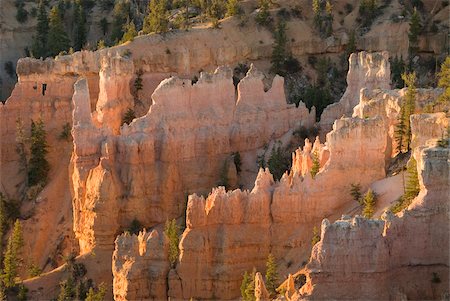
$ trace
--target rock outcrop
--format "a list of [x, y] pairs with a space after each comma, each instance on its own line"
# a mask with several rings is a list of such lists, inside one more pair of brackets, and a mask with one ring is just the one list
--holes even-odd
[[388, 212], [379, 220], [369, 220], [359, 217], [348, 220], [342, 220], [331, 224], [325, 219], [322, 224], [321, 240], [313, 249], [310, 262], [306, 265], [307, 282], [301, 289], [296, 299], [301, 300], [327, 299], [366, 300], [395, 299], [439, 299], [448, 296], [449, 270], [449, 226], [448, 222], [449, 206], [449, 173], [450, 167], [448, 160], [450, 153], [448, 148], [433, 146], [422, 146], [415, 149], [414, 156], [417, 162], [421, 192], [406, 210], [396, 215]]
[[[153, 104], [146, 115], [133, 121], [130, 125], [123, 125], [117, 135], [111, 124], [117, 122], [112, 118], [102, 121], [99, 117], [104, 106], [112, 112], [123, 111], [123, 105], [118, 109], [115, 95], [109, 93], [102, 105], [97, 104], [97, 111], [92, 114], [92, 120], [88, 117], [73, 116], [76, 124], [73, 129], [74, 141], [74, 161], [73, 183], [75, 194], [74, 203], [74, 230], [80, 241], [81, 252], [88, 252], [97, 244], [113, 244], [114, 234], [126, 228], [134, 218], [147, 226], [152, 226], [171, 218], [181, 216], [185, 206], [184, 199], [189, 192], [206, 193], [217, 184], [223, 163], [232, 152], [255, 151], [271, 140], [281, 136], [291, 129], [301, 125], [312, 126], [315, 113], [310, 114], [303, 104], [299, 108], [286, 104], [282, 77], [275, 77], [270, 91], [264, 92], [261, 73], [252, 68], [238, 86], [236, 99], [230, 69], [220, 68], [213, 74], [203, 73], [197, 83], [174, 77], [163, 81], [153, 94]], [[88, 113], [88, 99], [81, 101], [77, 99], [81, 89], [74, 96], [75, 115], [78, 111]], [[96, 223], [105, 226], [104, 230], [94, 231]], [[92, 236], [95, 231], [97, 237], [105, 240], [95, 242]], [[246, 166], [243, 162], [243, 168], [254, 170], [256, 166]], [[100, 86], [99, 102], [105, 88]], [[85, 99], [89, 93], [84, 92]]]
[[[274, 183], [270, 172], [261, 170], [251, 192], [238, 190], [226, 192], [223, 188], [215, 189], [206, 199], [192, 194], [189, 198], [186, 222], [187, 227], [180, 242], [180, 251], [179, 262], [175, 271], [170, 273], [169, 286], [169, 297], [177, 299], [197, 298], [204, 299], [218, 298], [224, 300], [235, 299], [239, 294], [238, 290], [244, 271], [249, 271], [254, 267], [260, 271], [264, 271], [268, 254], [272, 252], [279, 261], [280, 271], [292, 270], [305, 260], [313, 226], [325, 217], [338, 212], [350, 202], [348, 189], [351, 183], [359, 182], [364, 187], [376, 180], [384, 177], [385, 153], [386, 143], [384, 125], [380, 118], [366, 119], [353, 118], [336, 121], [333, 131], [328, 134], [326, 147], [317, 141], [312, 151], [323, 154], [329, 151], [329, 158], [314, 179], [310, 176], [310, 167], [304, 167], [301, 173], [294, 164], [290, 173], [284, 175], [280, 182]], [[311, 144], [307, 143], [303, 152], [298, 151], [295, 158], [303, 158], [311, 155]], [[347, 177], [338, 176], [344, 167], [348, 170]], [[298, 255], [304, 253], [304, 258], [299, 260]]]
[[390, 65], [388, 52], [385, 51], [380, 53], [371, 53], [361, 52], [351, 54], [349, 60], [349, 70], [347, 76], [347, 87], [345, 92], [340, 101], [327, 107], [323, 112], [320, 119], [320, 125], [322, 133], [327, 133], [331, 128], [335, 120], [343, 116], [351, 116], [353, 109], [359, 102], [361, 89], [365, 88], [370, 91], [377, 88], [384, 89], [390, 89]]
[[[166, 236], [159, 231], [155, 230], [148, 233], [144, 230], [137, 235], [131, 235], [127, 233], [121, 235], [116, 238], [116, 243], [115, 251], [113, 255], [113, 264], [112, 268], [114, 277], [113, 288], [114, 300], [118, 301], [142, 299], [142, 296], [146, 296], [144, 300], [163, 300], [167, 299], [167, 276], [170, 267], [168, 257], [168, 242]], [[150, 282], [149, 278], [155, 280]]]

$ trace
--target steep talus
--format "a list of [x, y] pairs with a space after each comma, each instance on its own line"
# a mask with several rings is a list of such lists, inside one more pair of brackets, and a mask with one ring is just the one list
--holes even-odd
[[325, 219], [322, 224], [321, 241], [314, 246], [310, 260], [305, 269], [308, 281], [293, 300], [307, 300], [340, 299], [353, 300], [408, 299], [439, 299], [448, 296], [449, 268], [449, 226], [448, 222], [449, 208], [449, 166], [450, 150], [433, 145], [417, 147], [414, 152], [419, 175], [420, 193], [406, 210], [396, 215], [387, 212], [380, 220], [370, 220], [359, 217], [338, 221], [331, 224]]

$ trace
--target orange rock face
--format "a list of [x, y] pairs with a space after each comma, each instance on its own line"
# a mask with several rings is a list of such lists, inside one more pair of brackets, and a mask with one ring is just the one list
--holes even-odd
[[[236, 100], [230, 69], [220, 68], [213, 74], [202, 74], [198, 82], [193, 84], [188, 80], [173, 78], [163, 81], [153, 94], [153, 104], [146, 115], [120, 128], [120, 134], [115, 134], [115, 116], [102, 120], [103, 108], [117, 115], [124, 112], [124, 106], [117, 107], [116, 94], [101, 92], [109, 87], [100, 86], [99, 99], [103, 99], [90, 119], [87, 106], [89, 94], [83, 81], [77, 83], [74, 98], [74, 155], [73, 159], [74, 167], [72, 179], [75, 193], [74, 208], [74, 230], [80, 241], [81, 253], [87, 252], [97, 245], [111, 245], [116, 233], [122, 231], [135, 218], [145, 225], [152, 226], [181, 215], [185, 207], [183, 199], [192, 191], [204, 193], [217, 184], [223, 163], [231, 153], [256, 150], [272, 139], [279, 137], [298, 125], [311, 126], [314, 121], [314, 113], [310, 114], [303, 104], [299, 108], [286, 104], [282, 77], [276, 77], [269, 91], [264, 92], [261, 73], [251, 68], [246, 78], [239, 83]], [[109, 77], [120, 77], [120, 73], [116, 72]], [[83, 100], [77, 99], [80, 92], [84, 96]]]
[[347, 87], [345, 92], [340, 101], [325, 108], [321, 116], [320, 123], [321, 131], [326, 134], [331, 128], [335, 120], [344, 116], [351, 116], [354, 107], [359, 103], [360, 95], [360, 91], [363, 87], [369, 90], [380, 88], [381, 89], [390, 89], [390, 71], [389, 56], [387, 52], [373, 53], [360, 52], [351, 54], [349, 60], [349, 70], [347, 76]]
[[305, 266], [308, 280], [294, 300], [325, 299], [372, 299], [376, 300], [401, 298], [406, 299], [439, 299], [448, 294], [449, 230], [448, 218], [449, 210], [449, 149], [435, 146], [423, 146], [415, 149], [414, 156], [417, 161], [421, 191], [407, 210], [395, 215], [388, 213], [383, 216], [381, 220], [368, 220], [360, 217], [338, 221], [332, 224], [325, 220], [322, 224], [321, 240], [313, 249], [310, 262]]

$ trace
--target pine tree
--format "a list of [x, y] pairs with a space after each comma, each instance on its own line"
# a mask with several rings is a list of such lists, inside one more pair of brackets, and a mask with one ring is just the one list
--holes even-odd
[[143, 89], [143, 81], [142, 77], [143, 73], [142, 69], [139, 69], [136, 73], [136, 78], [134, 82], [135, 96], [138, 100], [139, 98], [139, 91]]
[[106, 285], [103, 283], [101, 283], [96, 293], [92, 287], [90, 288], [85, 300], [86, 301], [103, 301], [105, 297], [106, 293]]
[[416, 74], [414, 71], [413, 73], [403, 74], [402, 77], [407, 87], [404, 104], [405, 108], [405, 116], [404, 120], [405, 124], [405, 142], [408, 151], [410, 148], [411, 140], [412, 132], [411, 134], [410, 116], [415, 113], [416, 89], [415, 83], [416, 81]]
[[447, 56], [445, 60], [441, 66], [441, 70], [438, 74], [439, 82], [438, 80], [438, 85], [439, 87], [444, 89], [444, 93], [438, 98], [438, 102], [444, 104], [449, 105], [450, 103], [450, 56]]
[[269, 8], [270, 6], [269, 0], [259, 0], [259, 10], [255, 18], [256, 23], [262, 26], [267, 25], [269, 24], [270, 18]]
[[126, 112], [123, 118], [122, 119], [122, 124], [127, 123], [125, 124], [130, 124], [136, 117], [135, 113], [133, 109], [129, 108]]
[[272, 72], [277, 74], [284, 75], [284, 67], [287, 55], [286, 47], [287, 43], [286, 28], [286, 23], [283, 21], [279, 21], [274, 36], [275, 42], [273, 48], [271, 62], [272, 65], [271, 70]]
[[77, 51], [81, 50], [84, 45], [85, 44], [87, 39], [86, 20], [86, 16], [83, 8], [80, 2], [75, 2], [74, 15], [74, 24], [77, 26], [74, 26], [74, 43], [73, 47], [75, 51]]
[[364, 203], [363, 216], [367, 218], [371, 218], [372, 217], [374, 213], [374, 209], [376, 201], [376, 196], [374, 192], [370, 189], [369, 189], [365, 195], [364, 198]]
[[130, 3], [129, 1], [121, 0], [117, 0], [119, 1], [115, 1], [115, 3], [113, 11], [113, 18], [111, 34], [111, 38], [115, 43], [119, 42], [123, 35], [124, 34], [123, 29], [124, 24], [130, 19]]
[[19, 220], [16, 220], [13, 231], [11, 235], [8, 240], [8, 245], [4, 257], [3, 265], [4, 267], [2, 277], [3, 282], [6, 288], [15, 287], [15, 279], [18, 275], [18, 268], [22, 260], [21, 255], [21, 250], [24, 244], [23, 240], [21, 224], [20, 224]]
[[412, 155], [411, 158], [407, 166], [407, 175], [408, 177], [405, 189], [405, 193], [403, 197], [405, 201], [409, 202], [408, 206], [414, 198], [419, 194], [420, 190], [417, 167], [417, 163], [414, 157]]
[[415, 7], [409, 23], [410, 27], [408, 35], [409, 41], [409, 57], [411, 61], [413, 59], [418, 52], [418, 37], [421, 31], [421, 26], [419, 13]]
[[5, 205], [6, 199], [2, 193], [0, 191], [0, 259], [3, 253], [3, 246], [2, 241], [3, 243], [3, 237], [5, 233], [7, 222], [7, 214]]
[[242, 300], [245, 301], [255, 301], [255, 280], [256, 270], [254, 267], [253, 270], [251, 274], [250, 274], [246, 271], [243, 276], [243, 278], [240, 289], [241, 291]]
[[165, 33], [168, 29], [167, 13], [166, 4], [166, 0], [150, 0], [149, 5], [149, 14], [144, 18], [143, 33], [151, 33], [153, 32], [158, 33]]
[[129, 21], [129, 19], [126, 24], [124, 26], [124, 34], [120, 42], [120, 43], [124, 43], [128, 41], [133, 41], [134, 37], [138, 36], [137, 35], [137, 33], [135, 25], [133, 21]]
[[402, 153], [405, 145], [404, 138], [404, 137], [406, 133], [406, 120], [405, 122], [406, 115], [405, 106], [406, 105], [402, 104], [400, 110], [400, 112], [397, 119], [398, 121], [395, 129], [394, 136], [397, 146], [397, 151], [398, 153]]
[[246, 300], [246, 290], [251, 280], [250, 277], [249, 273], [246, 270], [243, 275], [243, 277], [240, 288], [242, 300]]
[[362, 194], [361, 193], [361, 186], [358, 182], [358, 184], [351, 184], [351, 186], [350, 193], [354, 201], [355, 201], [361, 204], [362, 200], [361, 199]]
[[60, 301], [70, 301], [74, 300], [75, 296], [75, 285], [74, 281], [70, 276], [68, 279], [60, 283], [60, 293], [57, 300]]
[[107, 17], [103, 17], [99, 22], [99, 27], [101, 28], [103, 35], [104, 36], [105, 36], [108, 30], [109, 23], [108, 22], [106, 18]]
[[49, 21], [48, 42], [49, 52], [50, 56], [57, 56], [60, 52], [69, 50], [70, 45], [70, 41], [65, 31], [61, 18], [60, 13], [57, 6], [54, 6], [50, 12]]
[[317, 244], [320, 240], [320, 235], [319, 230], [315, 225], [313, 228], [313, 236], [311, 242], [312, 247]]
[[314, 17], [314, 24], [316, 28], [316, 29], [321, 30], [322, 24], [322, 15], [321, 17], [322, 7], [320, 1], [321, 0], [313, 0], [312, 2], [312, 6]]
[[276, 295], [276, 289], [278, 286], [278, 280], [279, 276], [277, 271], [277, 267], [276, 263], [275, 258], [272, 254], [269, 254], [266, 264], [266, 275], [265, 273], [266, 286], [268, 291], [272, 297]]
[[173, 268], [178, 258], [179, 250], [179, 228], [175, 220], [175, 219], [169, 221], [167, 219], [164, 232], [167, 237], [169, 241], [169, 261], [171, 264]]
[[317, 150], [313, 152], [312, 157], [312, 165], [311, 170], [310, 172], [313, 179], [314, 179], [316, 175], [319, 171], [320, 169], [320, 165], [319, 156]]
[[37, 24], [37, 29], [36, 34], [33, 38], [32, 47], [31, 46], [32, 51], [32, 55], [37, 58], [43, 57], [43, 58], [47, 57], [48, 53], [48, 48], [47, 39], [49, 28], [48, 22], [48, 18], [44, 2], [45, 1], [41, 0], [38, 7]]
[[46, 133], [44, 127], [43, 121], [41, 120], [36, 122], [32, 121], [31, 126], [31, 145], [30, 149], [31, 155], [28, 168], [28, 184], [31, 186], [46, 182], [50, 168], [49, 164], [46, 158], [46, 154], [48, 153], [47, 146], [46, 137]]
[[[28, 165], [26, 155], [26, 147], [27, 139], [24, 132], [24, 128], [22, 120], [19, 117], [16, 121], [16, 151], [19, 156], [19, 174], [23, 174], [27, 175], [28, 171]], [[25, 180], [21, 189], [19, 189], [23, 194], [23, 189], [25, 189], [28, 185], [28, 180], [26, 176], [25, 175]]]
[[240, 10], [239, 3], [238, 5], [238, 0], [228, 0], [226, 6], [227, 12], [226, 10], [226, 15], [229, 16], [233, 16], [239, 14]]

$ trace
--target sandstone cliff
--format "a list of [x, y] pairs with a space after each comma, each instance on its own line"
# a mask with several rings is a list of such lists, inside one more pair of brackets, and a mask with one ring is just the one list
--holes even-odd
[[448, 296], [449, 228], [448, 222], [449, 206], [449, 149], [433, 146], [419, 146], [414, 152], [414, 156], [417, 161], [421, 191], [408, 209], [396, 215], [387, 212], [380, 220], [368, 220], [360, 217], [338, 221], [332, 224], [326, 220], [322, 221], [321, 241], [314, 246], [310, 260], [305, 269], [308, 280], [294, 300], [308, 300], [333, 298], [353, 300], [406, 299], [439, 299]]
[[347, 76], [347, 87], [345, 92], [340, 101], [325, 108], [321, 116], [320, 122], [321, 132], [326, 133], [330, 130], [334, 120], [343, 116], [351, 116], [354, 107], [359, 103], [360, 91], [363, 87], [370, 91], [377, 88], [384, 89], [390, 89], [390, 65], [388, 52], [374, 53], [359, 52], [350, 55], [349, 62], [349, 70]]

